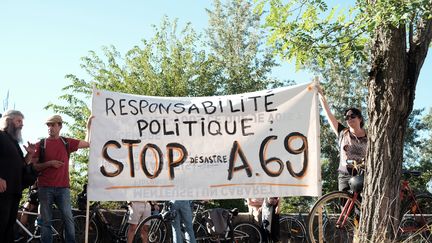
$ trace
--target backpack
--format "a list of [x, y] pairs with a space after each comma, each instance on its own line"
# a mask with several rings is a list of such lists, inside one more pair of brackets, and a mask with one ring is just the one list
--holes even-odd
[[84, 184], [82, 192], [79, 193], [77, 197], [78, 209], [84, 211], [82, 210], [86, 210], [87, 202], [87, 184]]
[[[45, 139], [41, 139], [39, 143], [40, 145], [39, 158], [39, 162], [41, 163], [45, 162], [45, 157], [46, 141]], [[67, 139], [61, 136], [60, 137], [60, 138], [64, 145], [68, 155], [68, 157], [70, 156], [69, 147], [69, 142], [68, 144]]]
[[228, 228], [229, 224], [230, 216], [229, 210], [228, 210], [221, 208], [213, 208], [215, 209], [208, 210], [208, 214], [206, 220], [206, 227], [208, 232], [213, 235], [223, 234], [230, 229]]

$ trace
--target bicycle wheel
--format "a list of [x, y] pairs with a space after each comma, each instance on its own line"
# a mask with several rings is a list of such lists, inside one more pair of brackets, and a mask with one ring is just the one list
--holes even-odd
[[[75, 239], [77, 243], [81, 243], [85, 242], [86, 224], [86, 216], [84, 215], [76, 215], [73, 217], [75, 229]], [[89, 223], [88, 242], [95, 242], [95, 243], [99, 241], [99, 230], [96, 223], [92, 218]]]
[[[167, 237], [168, 227], [166, 223], [161, 217], [160, 215], [154, 215], [149, 217], [148, 217], [143, 221], [138, 226], [134, 236], [133, 242], [136, 243], [146, 242], [153, 243], [163, 243]], [[147, 239], [142, 238], [145, 236], [141, 233], [145, 231], [147, 231]]]
[[251, 223], [243, 222], [245, 223], [240, 223], [234, 226], [234, 242], [241, 243], [258, 243], [263, 242], [263, 241], [260, 229], [255, 225]]
[[288, 243], [292, 242], [297, 243], [303, 243], [307, 242], [307, 236], [305, 227], [301, 221], [293, 217], [287, 216], [289, 217], [282, 217], [280, 220], [280, 239], [282, 243]]
[[207, 230], [206, 230], [205, 226], [200, 223], [194, 223], [193, 225], [195, 237], [197, 243], [207, 243], [209, 242], [209, 238], [207, 234]]
[[[321, 197], [315, 204], [309, 213], [308, 226], [308, 233], [310, 242], [320, 242], [320, 237], [323, 242], [353, 242], [354, 235], [358, 227], [360, 216], [360, 202], [357, 200], [353, 201], [351, 194], [344, 192], [332, 192]], [[343, 210], [348, 208], [348, 204], [352, 205], [351, 210], [347, 209], [347, 213], [343, 213]]]
[[402, 211], [405, 212], [402, 218], [399, 229], [399, 239], [412, 242], [432, 242], [432, 219], [427, 219], [431, 217], [429, 215], [432, 211], [432, 196], [429, 194], [419, 194], [421, 195], [416, 195], [415, 200], [411, 202], [408, 207]]

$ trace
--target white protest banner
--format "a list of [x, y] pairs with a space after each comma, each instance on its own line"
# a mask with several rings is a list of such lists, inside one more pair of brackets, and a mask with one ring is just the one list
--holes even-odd
[[295, 86], [229, 96], [199, 97], [152, 97], [127, 94], [98, 90], [93, 91], [92, 113], [95, 117], [92, 123], [89, 170], [88, 196], [90, 200], [99, 201], [196, 199], [218, 199], [281, 196], [316, 196], [321, 194], [318, 98], [312, 84], [304, 84]]

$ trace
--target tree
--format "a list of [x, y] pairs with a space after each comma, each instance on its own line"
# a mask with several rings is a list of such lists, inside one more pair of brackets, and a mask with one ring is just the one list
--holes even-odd
[[[219, 0], [213, 0], [213, 9], [206, 9], [209, 16], [209, 22], [206, 30], [206, 44], [219, 74], [217, 83], [218, 87], [216, 94], [220, 95], [235, 94], [260, 90], [290, 84], [290, 81], [282, 82], [270, 76], [273, 67], [278, 66], [272, 54], [271, 48], [265, 48], [263, 41], [265, 36], [262, 28], [260, 27], [261, 15], [253, 11], [254, 7], [250, 0], [234, 0], [223, 3]], [[238, 200], [216, 200], [215, 206], [227, 208], [231, 208], [236, 207], [242, 210], [245, 206], [244, 201], [240, 199]]]
[[[327, 60], [352, 59], [362, 58], [370, 63], [369, 77], [367, 82], [368, 90], [368, 148], [366, 162], [367, 172], [365, 180], [364, 199], [362, 203], [359, 238], [359, 242], [387, 242], [395, 239], [398, 224], [400, 203], [398, 198], [403, 156], [403, 144], [409, 115], [412, 111], [417, 80], [432, 38], [431, 0], [415, 0], [407, 1], [385, 0], [380, 1], [370, 0], [358, 0], [356, 6], [348, 11], [348, 15], [341, 13], [335, 18], [336, 9], [332, 9], [326, 16], [327, 5], [322, 0], [290, 1], [285, 4], [277, 0], [261, 2], [261, 10], [266, 7], [265, 3], [269, 3], [269, 13], [266, 21], [272, 34], [269, 39], [278, 49], [279, 54], [289, 59], [295, 57], [298, 66], [307, 64], [314, 60], [323, 65]], [[370, 42], [371, 49], [370, 54], [365, 47]]]
[[427, 114], [420, 119], [418, 116], [422, 110], [414, 110], [409, 119], [411, 124], [413, 124], [407, 133], [407, 137], [406, 138], [410, 139], [409, 145], [405, 150], [405, 155], [404, 168], [412, 170], [422, 171], [423, 172], [421, 176], [415, 180], [410, 181], [411, 186], [421, 192], [426, 192], [426, 185], [432, 178], [432, 107]]
[[[83, 58], [82, 68], [86, 71], [89, 77], [85, 79], [81, 79], [71, 74], [66, 76], [72, 83], [62, 89], [65, 93], [59, 98], [67, 104], [49, 104], [46, 108], [66, 115], [72, 118], [73, 124], [65, 123], [73, 137], [84, 138], [85, 134], [85, 122], [90, 113], [88, 103], [93, 87], [120, 92], [157, 96], [203, 96], [215, 94], [217, 88], [215, 80], [218, 76], [218, 72], [214, 67], [212, 59], [202, 50], [196, 48], [199, 37], [189, 23], [179, 32], [177, 28], [177, 21], [169, 22], [166, 16], [159, 27], [154, 26], [155, 35], [150, 40], [142, 40], [142, 46], [135, 46], [122, 57], [114, 46], [103, 47], [103, 57], [98, 56], [96, 52], [90, 51], [89, 55]], [[74, 167], [72, 171], [72, 188], [75, 196], [87, 179], [87, 171], [88, 151], [74, 156]]]
[[[220, 94], [228, 94], [254, 91], [283, 83], [268, 77], [270, 69], [276, 65], [270, 54], [262, 54], [259, 41], [259, 20], [252, 13], [252, 7], [245, 1], [236, 1], [238, 10], [225, 12], [227, 19], [223, 26], [229, 26], [235, 22], [228, 22], [236, 18], [235, 24], [241, 29], [222, 29], [214, 30], [219, 27], [211, 24], [221, 24], [225, 21], [221, 19], [216, 22], [210, 22], [210, 32], [215, 34], [222, 30], [226, 35], [235, 36], [235, 40], [220, 39], [217, 43], [226, 47], [231, 45], [236, 47], [224, 57], [221, 49], [210, 47], [211, 54], [197, 47], [201, 37], [193, 30], [189, 24], [179, 33], [177, 29], [177, 21], [169, 22], [166, 16], [159, 27], [154, 27], [155, 35], [151, 39], [142, 41], [142, 46], [135, 46], [123, 57], [114, 46], [103, 47], [103, 58], [92, 51], [83, 60], [82, 68], [90, 75], [87, 79], [81, 79], [71, 74], [66, 77], [73, 82], [62, 90], [66, 93], [60, 97], [67, 105], [48, 104], [47, 108], [69, 116], [75, 121], [69, 127], [72, 134], [77, 137], [84, 137], [83, 130], [85, 119], [90, 113], [87, 104], [92, 92], [92, 87], [114, 91], [136, 94], [158, 96], [208, 96]], [[73, 159], [80, 160], [73, 173], [73, 188], [77, 192], [79, 185], [86, 181], [86, 162], [87, 154], [81, 154]], [[234, 57], [238, 59], [231, 60], [229, 66], [224, 60]], [[225, 13], [224, 7], [219, 6], [219, 13]], [[234, 55], [242, 53], [240, 59]], [[210, 18], [215, 20], [214, 16]]]
[[278, 65], [273, 57], [271, 48], [265, 48], [262, 41], [265, 36], [263, 30], [260, 26], [261, 15], [253, 11], [254, 7], [250, 1], [246, 0], [238, 0], [226, 1], [223, 5], [220, 0], [213, 0], [213, 10], [207, 9], [209, 17], [209, 25], [206, 30], [207, 38], [207, 45], [209, 46], [210, 52], [220, 73], [217, 94], [234, 94], [255, 91], [283, 85], [284, 83], [270, 77], [271, 70]]

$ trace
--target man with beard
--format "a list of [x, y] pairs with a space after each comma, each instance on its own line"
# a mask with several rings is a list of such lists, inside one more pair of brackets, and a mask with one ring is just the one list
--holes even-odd
[[20, 111], [14, 110], [9, 110], [4, 113], [0, 120], [0, 203], [0, 242], [8, 243], [13, 241], [13, 228], [17, 215], [19, 203], [22, 192], [21, 178], [22, 180], [22, 170], [25, 163], [30, 161], [35, 152], [35, 145], [28, 143], [28, 147], [24, 146], [28, 154], [24, 157], [23, 153], [19, 145], [22, 141], [21, 132], [24, 116]]

